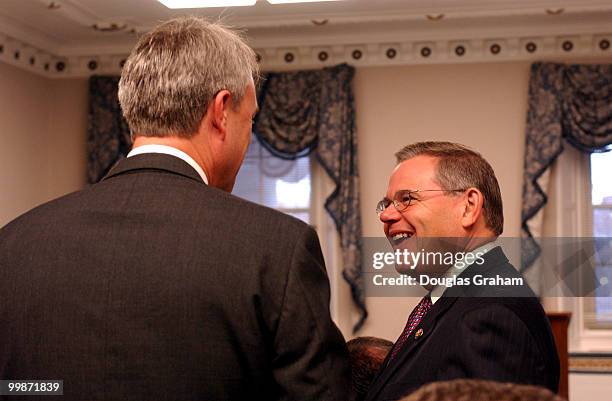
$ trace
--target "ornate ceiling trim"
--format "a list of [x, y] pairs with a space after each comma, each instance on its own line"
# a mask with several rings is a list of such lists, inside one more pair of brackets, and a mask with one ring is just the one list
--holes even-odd
[[[281, 70], [319, 68], [346, 62], [357, 67], [364, 66], [408, 65], [510, 61], [577, 60], [611, 60], [612, 29], [609, 23], [610, 14], [605, 13], [577, 19], [558, 16], [541, 16], [535, 19], [466, 19], [459, 21], [448, 21], [441, 26], [440, 16], [432, 16], [433, 20], [409, 24], [402, 21], [370, 22], [337, 25], [319, 22], [307, 28], [294, 29], [254, 28], [248, 30], [248, 37], [259, 56], [263, 70]], [[91, 47], [69, 48], [40, 46], [40, 35], [20, 38], [4, 30], [0, 35], [0, 61], [7, 63], [43, 76], [56, 78], [85, 77], [96, 74], [119, 74], [135, 38], [129, 43]], [[542, 24], [542, 18], [552, 18], [547, 24]], [[0, 23], [0, 33], [5, 25]]]

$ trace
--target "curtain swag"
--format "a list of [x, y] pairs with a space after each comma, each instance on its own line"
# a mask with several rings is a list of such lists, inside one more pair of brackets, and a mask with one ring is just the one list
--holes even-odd
[[603, 152], [612, 150], [612, 65], [570, 65], [551, 63], [535, 63], [531, 66], [526, 131], [526, 143], [524, 165], [522, 213], [521, 217], [522, 257], [521, 270], [527, 270], [539, 256], [540, 249], [527, 224], [547, 203], [546, 189], [541, 188], [537, 181], [551, 166], [563, 150], [564, 140], [582, 152]]
[[109, 76], [92, 76], [89, 80], [89, 108], [87, 146], [88, 154], [87, 175], [88, 183], [95, 183], [102, 179], [114, 165], [130, 151], [131, 145], [130, 131], [127, 123], [123, 117], [117, 96], [119, 77]]
[[267, 74], [258, 96], [260, 109], [255, 121], [254, 131], [259, 141], [275, 155], [282, 158], [291, 159], [304, 156], [315, 150], [316, 159], [336, 185], [335, 189], [325, 202], [325, 208], [334, 221], [341, 240], [343, 260], [343, 276], [350, 285], [353, 299], [362, 316], [352, 330], [359, 330], [367, 317], [361, 261], [361, 226], [357, 148], [354, 101], [352, 89], [353, 67], [342, 64], [337, 66], [318, 70], [272, 73]]

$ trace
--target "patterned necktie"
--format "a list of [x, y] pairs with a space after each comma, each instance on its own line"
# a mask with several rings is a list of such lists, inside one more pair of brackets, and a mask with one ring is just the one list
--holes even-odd
[[394, 359], [397, 354], [402, 348], [406, 342], [408, 338], [412, 332], [418, 325], [422, 320], [426, 313], [431, 309], [432, 305], [430, 295], [425, 296], [413, 310], [410, 315], [403, 331], [398, 339], [395, 344], [391, 352], [391, 356], [389, 362]]

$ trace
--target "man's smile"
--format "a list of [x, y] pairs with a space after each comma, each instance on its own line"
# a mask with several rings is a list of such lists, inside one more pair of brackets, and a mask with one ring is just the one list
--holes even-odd
[[415, 234], [414, 232], [408, 231], [392, 231], [387, 235], [388, 239], [393, 246], [398, 246], [404, 241], [414, 236]]

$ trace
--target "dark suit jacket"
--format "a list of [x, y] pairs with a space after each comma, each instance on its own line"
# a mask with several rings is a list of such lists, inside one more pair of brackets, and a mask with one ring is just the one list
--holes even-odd
[[233, 400], [245, 399], [344, 400], [349, 388], [348, 356], [343, 337], [329, 317], [329, 285], [317, 235], [312, 228], [297, 219], [251, 203], [205, 185], [195, 171], [181, 159], [161, 154], [145, 154], [122, 160], [101, 183], [38, 207], [15, 220], [0, 231], [0, 379], [63, 379], [65, 400]]
[[[371, 387], [365, 400], [396, 400], [430, 382], [466, 378], [480, 379], [538, 385], [557, 391], [559, 380], [559, 361], [551, 329], [542, 307], [527, 284], [523, 286], [457, 286], [447, 289], [444, 294], [432, 307], [412, 333], [402, 349], [392, 361], [386, 361]], [[483, 256], [485, 261], [482, 266], [472, 265], [459, 277], [468, 278], [473, 283], [474, 276], [520, 278], [520, 274], [510, 264], [500, 247], [496, 247]]]

